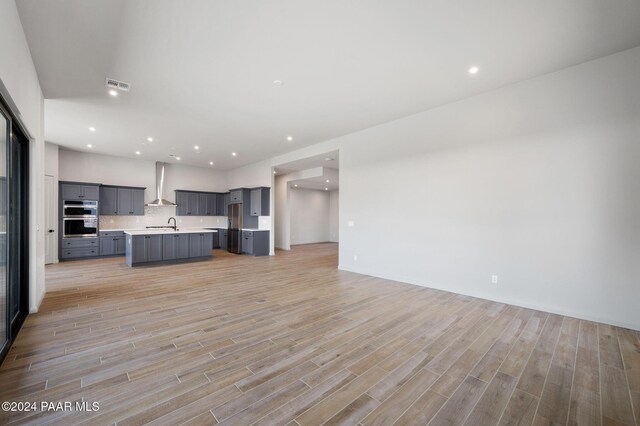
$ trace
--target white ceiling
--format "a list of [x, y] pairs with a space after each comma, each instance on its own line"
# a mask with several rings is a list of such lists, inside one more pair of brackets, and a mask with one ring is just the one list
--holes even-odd
[[[538, 0], [534, 1], [488, 0], [305, 1], [225, 0], [16, 0], [45, 97], [45, 139], [70, 148], [85, 149], [90, 142], [93, 151], [135, 158], [137, 149], [146, 160], [167, 160], [170, 153], [180, 154], [182, 163], [229, 169], [559, 69], [640, 45], [640, 0]], [[103, 84], [106, 76], [132, 83], [131, 91], [112, 99]], [[474, 64], [481, 68], [473, 77], [466, 72]], [[277, 78], [285, 82], [281, 87], [272, 84]], [[149, 135], [155, 142], [144, 145]], [[192, 147], [201, 146], [199, 155]]]

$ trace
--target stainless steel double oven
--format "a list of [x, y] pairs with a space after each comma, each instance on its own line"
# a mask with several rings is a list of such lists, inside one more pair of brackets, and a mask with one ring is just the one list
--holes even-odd
[[88, 200], [77, 201], [75, 200], [65, 200], [63, 203], [63, 238], [98, 237], [98, 201]]

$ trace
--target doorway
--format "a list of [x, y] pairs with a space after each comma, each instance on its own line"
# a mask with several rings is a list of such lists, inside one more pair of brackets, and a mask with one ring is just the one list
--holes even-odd
[[29, 140], [15, 122], [4, 105], [0, 102], [0, 362], [2, 362], [25, 319], [28, 314], [29, 290], [29, 255]]
[[49, 175], [45, 175], [45, 264], [51, 264], [55, 262], [56, 254], [57, 237], [55, 234], [55, 228], [57, 221], [56, 217], [57, 209], [57, 200], [55, 180], [54, 176]]
[[273, 170], [274, 204], [274, 213], [273, 228], [275, 249], [290, 250], [292, 246], [298, 245], [339, 242], [339, 152], [335, 150], [318, 154], [275, 166]]

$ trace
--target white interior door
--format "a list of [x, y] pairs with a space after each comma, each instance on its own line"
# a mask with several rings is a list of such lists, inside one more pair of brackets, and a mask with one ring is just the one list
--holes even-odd
[[55, 188], [55, 181], [53, 176], [45, 175], [45, 246], [45, 264], [55, 263], [56, 257], [57, 233], [56, 234], [57, 222], [56, 218], [57, 214], [57, 200]]

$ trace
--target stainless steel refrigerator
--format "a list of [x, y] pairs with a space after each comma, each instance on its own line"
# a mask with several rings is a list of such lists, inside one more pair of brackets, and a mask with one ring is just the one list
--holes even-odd
[[234, 204], [229, 204], [228, 209], [228, 235], [227, 248], [229, 252], [233, 253], [240, 254], [242, 249], [241, 244], [242, 239], [241, 235], [243, 223], [243, 203], [236, 203]]

